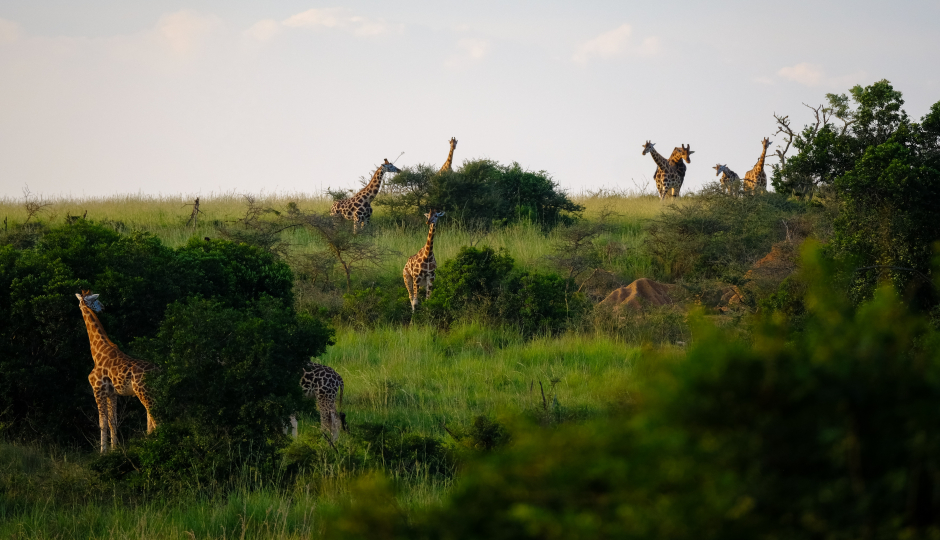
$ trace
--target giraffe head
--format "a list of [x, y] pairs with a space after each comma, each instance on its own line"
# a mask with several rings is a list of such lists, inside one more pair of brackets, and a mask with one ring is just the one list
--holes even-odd
[[690, 155], [695, 152], [690, 150], [690, 145], [680, 145], [679, 152], [682, 159], [684, 159], [687, 163], [691, 163], [690, 159]]
[[455, 149], [457, 145], [457, 141], [455, 137], [452, 137], [449, 142], [451, 147], [451, 149]]
[[766, 150], [772, 142], [769, 138], [765, 137], [762, 141], [762, 145], [765, 151], [767, 151]]
[[650, 152], [654, 150], [654, 144], [649, 141], [647, 141], [644, 146], [644, 151], [643, 149], [642, 155], [646, 155], [649, 151]]
[[716, 176], [720, 175], [724, 171], [728, 170], [726, 165], [718, 164], [713, 168], [716, 170]]
[[396, 165], [390, 163], [386, 158], [381, 166], [384, 172], [398, 173], [401, 170], [394, 166]]
[[427, 224], [429, 225], [436, 224], [438, 218], [443, 216], [446, 214], [443, 212], [438, 212], [432, 209], [424, 216], [427, 218]]
[[80, 294], [76, 292], [76, 296], [79, 300], [80, 306], [84, 306], [89, 308], [96, 312], [100, 312], [103, 308], [103, 306], [98, 299], [99, 294], [93, 294], [88, 290], [82, 290]]

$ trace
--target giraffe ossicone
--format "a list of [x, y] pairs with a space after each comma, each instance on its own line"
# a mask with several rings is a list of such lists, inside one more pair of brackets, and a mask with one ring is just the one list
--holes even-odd
[[76, 293], [89, 338], [94, 367], [88, 377], [97, 405], [99, 416], [100, 450], [103, 454], [109, 447], [117, 446], [117, 396], [137, 396], [146, 409], [147, 415], [147, 433], [151, 433], [157, 426], [151, 412], [153, 401], [144, 382], [146, 374], [157, 369], [156, 364], [133, 358], [122, 352], [109, 338], [96, 314], [104, 308], [97, 295], [83, 289], [80, 294]]
[[430, 297], [436, 273], [437, 266], [433, 251], [433, 239], [438, 219], [446, 214], [442, 211], [438, 212], [432, 209], [425, 216], [429, 231], [425, 246], [409, 259], [403, 269], [403, 277], [409, 296], [413, 313], [417, 306], [420, 287], [424, 286], [426, 290], [426, 299]]
[[401, 171], [386, 159], [385, 159], [383, 164], [379, 166], [373, 175], [371, 181], [361, 190], [351, 197], [334, 202], [330, 211], [330, 216], [340, 216], [347, 220], [353, 221], [353, 228], [354, 232], [368, 225], [373, 211], [371, 206], [371, 202], [379, 192], [383, 178], [386, 173], [397, 173]]

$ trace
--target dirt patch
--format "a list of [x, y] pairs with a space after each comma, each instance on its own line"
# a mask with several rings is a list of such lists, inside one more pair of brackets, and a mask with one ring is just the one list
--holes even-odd
[[600, 304], [609, 306], [616, 309], [628, 308], [634, 310], [641, 310], [646, 306], [661, 306], [675, 303], [669, 295], [675, 287], [674, 285], [660, 283], [646, 278], [641, 278], [628, 285], [615, 290], [608, 295]]

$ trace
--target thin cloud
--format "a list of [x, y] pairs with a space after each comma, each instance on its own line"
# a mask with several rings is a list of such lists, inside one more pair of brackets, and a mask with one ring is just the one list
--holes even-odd
[[806, 86], [813, 87], [821, 86], [828, 87], [840, 88], [852, 86], [859, 83], [867, 78], [867, 72], [861, 71], [839, 76], [828, 76], [821, 65], [803, 62], [795, 65], [781, 68], [777, 73], [778, 76]]
[[393, 26], [384, 21], [351, 14], [348, 10], [341, 8], [315, 8], [294, 15], [286, 19], [282, 23], [285, 27], [300, 28], [315, 28], [322, 27], [343, 30], [358, 36], [374, 36], [383, 34], [394, 30]]
[[0, 18], [0, 43], [9, 43], [17, 40], [19, 36], [19, 25], [12, 21]]
[[156, 28], [157, 33], [169, 46], [175, 52], [179, 54], [187, 54], [193, 51], [207, 39], [222, 24], [217, 17], [210, 15], [203, 15], [191, 10], [183, 10], [174, 13], [163, 15], [158, 22]]
[[795, 65], [782, 68], [776, 73], [781, 77], [785, 78], [803, 85], [812, 87], [817, 86], [823, 81], [825, 75], [821, 65], [804, 62]]
[[649, 56], [657, 54], [660, 49], [660, 43], [658, 38], [654, 36], [648, 37], [637, 45], [632, 38], [633, 30], [630, 24], [623, 24], [616, 29], [603, 33], [579, 46], [572, 58], [576, 62], [585, 63], [594, 58], [599, 58], [603, 59], [624, 56]]
[[265, 19], [257, 22], [242, 33], [243, 35], [259, 42], [264, 42], [271, 39], [281, 31], [281, 25], [276, 21], [272, 19]]

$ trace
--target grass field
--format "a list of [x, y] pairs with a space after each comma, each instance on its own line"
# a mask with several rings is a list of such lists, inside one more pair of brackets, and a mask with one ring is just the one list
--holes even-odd
[[[500, 332], [470, 324], [442, 333], [425, 327], [381, 328], [364, 332], [340, 328], [336, 343], [321, 360], [339, 370], [346, 384], [344, 409], [352, 426], [366, 422], [383, 423], [411, 431], [447, 438], [442, 426], [464, 426], [474, 415], [487, 414], [508, 422], [550, 414], [554, 423], [588, 418], [628, 401], [636, 370], [642, 369], [644, 356], [641, 350], [603, 337], [569, 335], [524, 341], [511, 331]], [[74, 538], [139, 538], [144, 539], [197, 538], [306, 538], [317, 536], [320, 517], [347, 499], [351, 478], [341, 470], [332, 469], [302, 476], [286, 489], [271, 478], [243, 477], [235, 489], [223, 495], [196, 490], [178, 497], [141, 497], [122, 494], [96, 479], [86, 466], [92, 450], [65, 452], [7, 443], [0, 444], [0, 488], [7, 492], [0, 510], [0, 538], [33, 539]], [[402, 486], [398, 501], [406, 510], [439, 502], [453, 479], [392, 470], [385, 471]], [[300, 438], [310, 441], [319, 437], [316, 419], [301, 417]], [[544, 405], [539, 383], [545, 390], [548, 412]]]
[[[319, 360], [337, 369], [346, 384], [343, 408], [351, 425], [384, 424], [409, 432], [449, 440], [445, 427], [467, 426], [477, 415], [486, 415], [510, 424], [517, 421], [562, 422], [583, 420], [629, 402], [636, 373], [653, 354], [609, 336], [583, 331], [526, 340], [514, 330], [463, 322], [445, 331], [417, 324], [364, 329], [339, 325], [336, 344]], [[33, 539], [76, 538], [306, 538], [319, 536], [321, 517], [347, 498], [352, 474], [329, 465], [297, 479], [287, 487], [270, 478], [246, 477], [226, 493], [198, 490], [175, 497], [131, 495], [97, 479], [87, 465], [94, 449], [65, 451], [0, 442], [0, 503], [0, 538]], [[64, 222], [67, 216], [83, 215], [125, 232], [138, 230], [153, 233], [169, 246], [180, 246], [192, 237], [217, 236], [219, 226], [243, 216], [246, 206], [242, 195], [226, 194], [201, 197], [200, 225], [195, 229], [185, 227], [191, 197], [118, 196], [98, 199], [53, 199], [38, 217], [49, 225]], [[575, 196], [589, 221], [607, 213], [612, 226], [598, 241], [623, 247], [613, 267], [626, 281], [650, 275], [650, 261], [638, 252], [644, 237], [644, 223], [658, 215], [665, 206], [654, 196]], [[439, 263], [453, 256], [462, 246], [474, 243], [506, 249], [521, 266], [531, 269], [546, 267], [546, 256], [555, 251], [558, 232], [545, 233], [531, 223], [522, 223], [485, 233], [444, 221], [434, 244]], [[377, 207], [373, 225], [378, 244], [391, 252], [376, 271], [399, 284], [403, 261], [423, 246], [427, 232], [397, 226], [384, 217], [382, 207]], [[440, 502], [454, 478], [390, 469], [385, 472], [400, 484], [399, 502], [405, 510]], [[304, 211], [328, 211], [330, 200], [301, 194], [282, 194], [258, 197], [262, 205], [280, 210], [293, 200]], [[292, 255], [321, 250], [319, 240], [305, 229], [295, 229], [286, 235]], [[28, 217], [22, 200], [0, 200], [0, 218], [21, 224]], [[317, 420], [301, 416], [300, 440], [319, 439]]]

